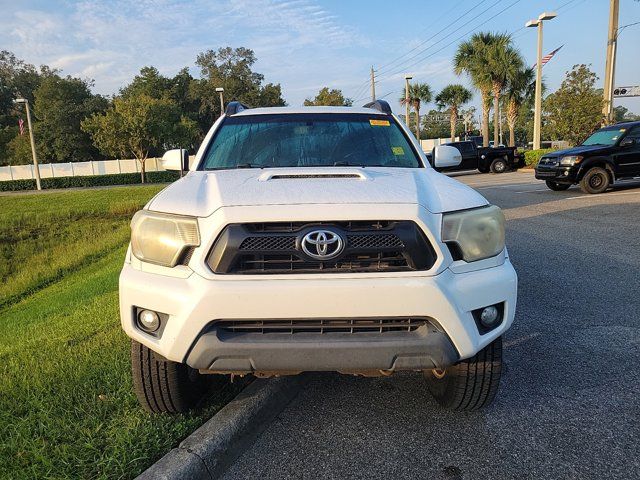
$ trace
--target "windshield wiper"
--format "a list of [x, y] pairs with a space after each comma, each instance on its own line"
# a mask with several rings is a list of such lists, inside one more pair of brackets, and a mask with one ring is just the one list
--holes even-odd
[[334, 168], [336, 166], [343, 166], [356, 167], [365, 168], [366, 166], [367, 165], [359, 164], [354, 164], [344, 161], [337, 161], [333, 163]]

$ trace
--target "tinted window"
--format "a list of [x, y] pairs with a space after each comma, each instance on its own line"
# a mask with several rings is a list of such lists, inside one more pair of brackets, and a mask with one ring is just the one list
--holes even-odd
[[606, 129], [602, 129], [594, 133], [583, 142], [582, 145], [614, 145], [625, 132], [627, 130], [624, 128], [608, 128]]
[[473, 148], [471, 144], [469, 143], [461, 143], [458, 148], [462, 154], [472, 154], [473, 152]]
[[394, 119], [388, 116], [359, 114], [277, 114], [228, 117], [217, 132], [209, 146], [202, 165], [202, 170], [257, 167], [363, 166], [421, 167], [419, 159]]
[[625, 138], [631, 138], [636, 140], [636, 141], [640, 140], [640, 127], [634, 127], [626, 136]]

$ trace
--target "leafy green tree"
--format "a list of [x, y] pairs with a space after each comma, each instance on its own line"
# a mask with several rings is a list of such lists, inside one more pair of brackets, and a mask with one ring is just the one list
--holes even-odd
[[435, 98], [435, 102], [439, 109], [443, 109], [448, 108], [450, 115], [450, 135], [452, 142], [456, 135], [456, 126], [460, 107], [470, 101], [472, 97], [472, 93], [462, 85], [457, 84], [453, 84], [445, 87]]
[[157, 68], [152, 66], [146, 66], [141, 69], [139, 74], [134, 77], [130, 84], [120, 90], [120, 96], [124, 98], [129, 97], [135, 97], [141, 95], [146, 95], [152, 98], [161, 99], [170, 96], [172, 84], [170, 79], [160, 74]]
[[179, 108], [183, 116], [198, 123], [198, 138], [202, 139], [214, 121], [202, 106], [202, 100], [199, 94], [198, 81], [192, 77], [187, 67], [183, 68], [173, 78], [164, 76], [154, 66], [146, 66], [141, 69], [138, 75], [136, 75], [130, 84], [120, 90], [120, 97], [135, 97], [143, 94], [156, 99], [168, 99], [174, 102]]
[[330, 89], [327, 87], [323, 87], [313, 99], [305, 99], [304, 104], [306, 106], [351, 106], [354, 102], [349, 98], [345, 98], [341, 90], [337, 89]]
[[618, 123], [619, 122], [634, 121], [640, 120], [640, 115], [637, 115], [629, 111], [626, 107], [622, 106], [617, 106], [613, 108], [614, 112], [614, 121]]
[[603, 98], [594, 87], [597, 77], [595, 73], [585, 64], [573, 65], [572, 70], [567, 73], [559, 89], [547, 97], [543, 103], [544, 124], [543, 128], [545, 135], [554, 140], [565, 140], [576, 145], [598, 127], [602, 119], [601, 115], [603, 104]]
[[455, 74], [459, 75], [466, 72], [475, 88], [479, 91], [480, 95], [482, 110], [482, 129], [483, 143], [486, 148], [489, 144], [489, 118], [492, 81], [490, 74], [490, 66], [488, 50], [495, 41], [494, 34], [482, 32], [475, 34], [468, 40], [459, 45], [453, 60]]
[[533, 102], [535, 93], [535, 85], [536, 77], [534, 68], [528, 67], [523, 67], [510, 76], [505, 93], [506, 114], [509, 131], [509, 146], [515, 146], [515, 133], [516, 125], [521, 108], [525, 104], [530, 106]]
[[219, 95], [215, 90], [218, 86], [224, 88], [224, 97], [227, 102], [237, 100], [254, 107], [267, 106], [282, 106], [286, 104], [283, 98], [280, 85], [270, 83], [263, 86], [264, 76], [252, 70], [256, 58], [253, 50], [242, 47], [236, 48], [227, 47], [216, 50], [208, 50], [199, 54], [195, 62], [201, 69], [201, 79], [194, 83], [191, 94], [201, 99], [201, 112], [206, 114], [210, 124], [220, 114]]
[[[31, 164], [33, 160], [29, 135], [25, 131], [25, 135], [16, 135], [7, 143], [7, 148], [11, 165], [22, 165]], [[41, 153], [36, 146], [36, 154], [40, 155]]]
[[106, 155], [115, 156], [133, 156], [140, 164], [142, 182], [145, 182], [145, 163], [150, 154], [157, 153], [171, 146], [187, 146], [197, 134], [197, 125], [194, 121], [181, 116], [181, 112], [175, 102], [167, 98], [156, 99], [143, 93], [135, 96], [131, 96], [115, 99], [112, 107], [103, 114], [95, 114], [82, 122], [82, 128], [90, 133], [96, 146]]
[[421, 104], [431, 102], [433, 95], [430, 86], [426, 83], [417, 83], [419, 82], [409, 85], [408, 96], [405, 88], [405, 94], [399, 100], [403, 106], [408, 104], [416, 112], [417, 121], [415, 122], [416, 134], [417, 139], [420, 140], [420, 112]]
[[14, 105], [13, 101], [17, 98], [26, 98], [32, 107], [34, 103], [34, 93], [40, 84], [43, 78], [57, 74], [57, 71], [43, 65], [39, 70], [34, 66], [19, 59], [9, 51], [3, 50], [0, 54], [0, 164], [18, 164], [20, 159], [12, 157], [15, 148], [9, 148], [9, 144], [18, 134], [18, 118], [24, 118], [24, 105]]
[[90, 85], [87, 81], [68, 76], [62, 79], [57, 74], [43, 78], [35, 93], [34, 113], [38, 123], [34, 128], [37, 133], [37, 140], [42, 159], [51, 162], [62, 162], [85, 161], [98, 157], [99, 153], [92, 143], [90, 135], [79, 128], [81, 121], [87, 117], [107, 109], [108, 103], [106, 99], [98, 95], [94, 95], [90, 90]]

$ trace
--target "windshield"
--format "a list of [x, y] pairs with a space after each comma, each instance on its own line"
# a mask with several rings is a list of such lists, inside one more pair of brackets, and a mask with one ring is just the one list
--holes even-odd
[[346, 166], [378, 166], [416, 168], [421, 166], [419, 159], [401, 130], [392, 117], [382, 115], [312, 113], [308, 114], [282, 114], [227, 117], [215, 135], [207, 151], [200, 168], [205, 170], [243, 168], [283, 167]]
[[592, 145], [614, 145], [620, 137], [627, 130], [623, 128], [616, 128], [614, 129], [603, 129], [595, 132], [581, 144], [587, 146]]

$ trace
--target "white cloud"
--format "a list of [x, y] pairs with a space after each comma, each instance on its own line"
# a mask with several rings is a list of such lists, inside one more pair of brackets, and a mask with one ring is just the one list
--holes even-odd
[[16, 3], [5, 18], [0, 20], [0, 43], [19, 57], [30, 63], [50, 65], [63, 70], [65, 74], [94, 78], [96, 91], [105, 94], [117, 93], [144, 65], [155, 65], [163, 74], [172, 75], [185, 66], [193, 67], [198, 52], [225, 46], [245, 46], [254, 50], [258, 59], [256, 70], [264, 74], [268, 82], [282, 83], [285, 97], [292, 104], [298, 104], [324, 84], [345, 89], [340, 80], [367, 73], [355, 49], [368, 47], [369, 41], [357, 29], [340, 21], [332, 12], [318, 4], [316, 0], [196, 0], [188, 2], [177, 0], [84, 0], [65, 4], [64, 8], [44, 10], [25, 9]]

